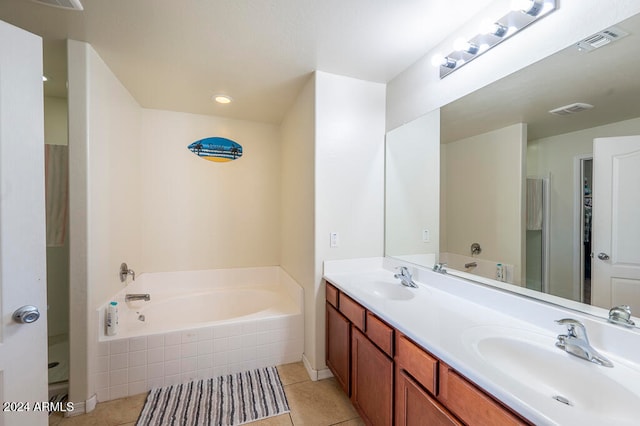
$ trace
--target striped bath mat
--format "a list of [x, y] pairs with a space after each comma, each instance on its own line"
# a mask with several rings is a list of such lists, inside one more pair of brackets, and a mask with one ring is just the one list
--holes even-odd
[[160, 388], [155, 388], [150, 391], [136, 426], [165, 425], [238, 425], [289, 412], [289, 407], [276, 367], [268, 367], [240, 373]]

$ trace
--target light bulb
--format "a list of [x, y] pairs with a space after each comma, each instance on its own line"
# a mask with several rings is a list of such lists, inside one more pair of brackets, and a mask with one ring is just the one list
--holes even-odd
[[538, 0], [512, 0], [511, 7], [513, 11], [520, 11], [529, 15], [533, 16], [537, 16], [543, 8], [545, 2]]
[[446, 63], [446, 59], [443, 55], [439, 54], [434, 54], [431, 59], [431, 63], [434, 67], [438, 67], [443, 65]]
[[436, 67], [440, 67], [441, 66], [449, 68], [455, 68], [457, 64], [456, 60], [452, 59], [453, 58], [446, 57], [440, 54], [436, 54], [432, 57], [431, 61], [432, 65]]
[[458, 38], [454, 43], [454, 50], [458, 51], [462, 51], [466, 52], [470, 54], [476, 54], [478, 51], [478, 46], [468, 41], [463, 38]]
[[498, 37], [503, 37], [506, 33], [508, 29], [506, 26], [497, 22], [487, 22], [483, 24], [480, 30], [480, 34], [490, 34], [494, 35]]

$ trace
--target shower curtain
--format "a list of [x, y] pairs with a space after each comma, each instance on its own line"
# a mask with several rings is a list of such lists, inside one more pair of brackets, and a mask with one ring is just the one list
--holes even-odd
[[59, 247], [64, 245], [67, 231], [68, 195], [68, 147], [63, 145], [51, 145], [45, 144], [45, 185], [46, 207], [46, 241], [48, 247]]

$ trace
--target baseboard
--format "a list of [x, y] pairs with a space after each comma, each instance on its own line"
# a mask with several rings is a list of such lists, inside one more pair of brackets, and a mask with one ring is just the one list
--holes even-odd
[[85, 402], [73, 402], [73, 411], [68, 411], [64, 413], [64, 417], [72, 417], [81, 415], [86, 413], [86, 411], [85, 406], [86, 406]]
[[69, 411], [65, 412], [65, 417], [71, 417], [78, 416], [83, 414], [88, 413], [94, 410], [97, 404], [97, 398], [95, 394], [87, 400], [82, 402], [73, 402], [73, 411]]
[[303, 354], [302, 359], [304, 365], [311, 380], [316, 381], [326, 379], [334, 376], [328, 368], [320, 369], [322, 370], [317, 370], [312, 367], [305, 354]]

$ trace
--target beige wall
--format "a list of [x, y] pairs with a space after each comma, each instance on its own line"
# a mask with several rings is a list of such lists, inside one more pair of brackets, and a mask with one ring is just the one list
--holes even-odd
[[[316, 72], [308, 81], [282, 123], [282, 173], [281, 177], [282, 199], [281, 223], [282, 229], [281, 264], [304, 289], [305, 305], [305, 356], [310, 368], [322, 371], [325, 367], [325, 298], [322, 280], [322, 263], [326, 260], [360, 257], [381, 256], [383, 252], [384, 132], [384, 85], [320, 72]], [[335, 230], [340, 236], [339, 247], [329, 248], [329, 234]]]
[[[325, 290], [321, 278], [323, 261], [330, 260], [378, 256], [383, 256], [384, 196], [384, 129], [385, 85], [316, 71], [315, 190], [315, 280], [314, 294], [315, 302], [315, 348], [305, 348], [305, 354], [313, 367], [319, 369], [325, 367]], [[339, 248], [329, 248], [330, 232], [339, 232], [340, 240]]]
[[511, 283], [520, 284], [524, 264], [523, 249], [524, 240], [523, 229], [523, 211], [524, 153], [526, 141], [526, 124], [517, 124], [505, 128], [442, 145], [441, 149], [446, 152], [442, 169], [445, 183], [443, 190], [446, 194], [446, 203], [441, 206], [441, 217], [446, 217], [446, 241], [441, 241], [441, 247], [446, 247], [446, 252], [469, 256], [471, 244], [475, 242], [481, 244], [482, 252], [477, 258], [515, 266]]
[[44, 100], [45, 120], [44, 118], [45, 144], [58, 145], [68, 145], [68, 127], [67, 123], [68, 117], [68, 106], [67, 99], [55, 97], [45, 96]]
[[138, 146], [140, 135], [140, 107], [89, 44], [70, 40], [68, 45], [69, 78], [70, 220], [70, 276], [71, 298], [70, 303], [71, 341], [70, 401], [83, 401], [90, 397], [95, 389], [88, 373], [95, 367], [91, 364], [97, 349], [97, 307], [123, 287], [118, 278], [118, 270], [121, 262], [125, 261], [132, 265], [140, 264], [140, 218], [139, 175], [140, 153]]
[[314, 183], [315, 127], [315, 74], [309, 79], [286, 115], [281, 126], [282, 141], [281, 160], [281, 197], [280, 220], [281, 237], [280, 258], [281, 266], [304, 288], [305, 318], [305, 352], [311, 352], [315, 346], [315, 293], [314, 230], [315, 192]]
[[[143, 109], [142, 114], [142, 133], [136, 148], [140, 150], [140, 160], [136, 166], [140, 172], [140, 212], [129, 211], [138, 215], [141, 222], [141, 261], [138, 266], [131, 264], [141, 272], [151, 272], [279, 265], [280, 239], [280, 168], [281, 158], [279, 127], [273, 125], [202, 115]], [[243, 146], [243, 157], [233, 161], [218, 163], [199, 158], [186, 148], [191, 142], [211, 136], [227, 137]]]
[[640, 117], [607, 125], [547, 138], [530, 141], [527, 146], [527, 176], [550, 176], [550, 239], [549, 244], [552, 255], [549, 269], [551, 294], [567, 298], [574, 298], [578, 296], [573, 289], [578, 283], [579, 277], [575, 268], [579, 258], [579, 253], [575, 248], [575, 242], [581, 236], [575, 235], [576, 223], [576, 213], [574, 209], [575, 191], [575, 157], [582, 155], [589, 155], [593, 153], [593, 139], [601, 137], [627, 136], [640, 134]]
[[[440, 161], [440, 110], [435, 110], [388, 133], [386, 137], [385, 204], [385, 255], [399, 257], [413, 256], [416, 260], [425, 254], [437, 254], [439, 249]], [[425, 229], [429, 231], [429, 242], [424, 242], [422, 233]]]

